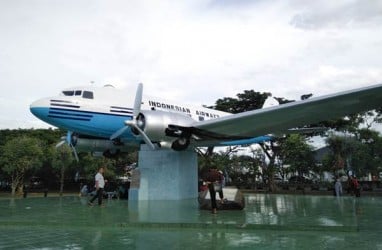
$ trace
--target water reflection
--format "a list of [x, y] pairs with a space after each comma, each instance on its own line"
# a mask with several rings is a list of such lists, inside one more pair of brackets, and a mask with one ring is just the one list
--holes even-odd
[[259, 248], [264, 249], [321, 249], [330, 248], [351, 249], [357, 245], [359, 249], [376, 249], [382, 245], [380, 238], [382, 218], [380, 211], [382, 204], [382, 198], [362, 197], [358, 199], [351, 197], [276, 195], [253, 194], [246, 196], [246, 208], [241, 211], [219, 211], [217, 215], [213, 215], [208, 211], [200, 211], [196, 200], [175, 201], [133, 202], [113, 200], [108, 201], [105, 208], [87, 206], [80, 197], [48, 198], [36, 198], [0, 200], [0, 248], [26, 248], [30, 247], [50, 249], [111, 249], [154, 249], [206, 248], [247, 249]]
[[354, 204], [354, 199], [351, 197], [347, 198], [343, 197], [319, 196], [304, 196], [282, 195], [249, 195], [246, 200], [247, 208], [247, 223], [257, 224], [280, 225], [288, 225], [295, 224], [296, 226], [303, 225], [338, 226], [355, 226], [354, 217], [358, 214], [354, 214], [354, 211], [358, 211]]

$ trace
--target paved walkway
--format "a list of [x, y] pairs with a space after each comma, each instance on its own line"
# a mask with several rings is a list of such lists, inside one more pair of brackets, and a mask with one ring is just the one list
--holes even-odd
[[219, 211], [216, 216], [207, 211], [199, 211], [197, 202], [193, 200], [179, 201], [132, 202], [122, 200], [105, 200], [106, 208], [86, 206], [87, 200], [76, 196], [70, 197], [33, 198], [19, 199], [0, 198], [0, 249], [212, 249], [281, 249], [382, 249], [382, 214], [382, 198], [368, 197], [355, 198], [351, 197], [313, 196], [250, 194], [246, 196], [246, 208], [242, 211]]

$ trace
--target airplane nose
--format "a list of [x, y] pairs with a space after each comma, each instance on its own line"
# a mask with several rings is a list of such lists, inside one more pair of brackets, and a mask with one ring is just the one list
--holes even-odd
[[49, 99], [43, 98], [45, 99], [40, 99], [30, 104], [30, 112], [38, 118], [42, 119], [45, 117], [47, 117], [49, 106]]

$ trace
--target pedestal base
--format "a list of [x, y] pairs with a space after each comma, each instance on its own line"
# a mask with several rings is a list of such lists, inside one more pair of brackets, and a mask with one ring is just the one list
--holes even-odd
[[198, 179], [197, 166], [197, 154], [193, 151], [180, 151], [180, 152], [167, 149], [154, 150], [150, 150], [146, 145], [142, 145], [139, 152], [138, 165], [137, 169], [140, 173], [138, 184], [132, 183], [129, 192], [129, 200], [180, 200], [184, 199], [197, 198], [198, 194], [198, 190], [197, 183]]

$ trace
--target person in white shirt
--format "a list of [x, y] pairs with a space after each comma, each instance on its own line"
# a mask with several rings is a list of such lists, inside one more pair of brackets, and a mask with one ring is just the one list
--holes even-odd
[[335, 193], [337, 197], [342, 196], [343, 191], [342, 190], [342, 185], [339, 177], [336, 178], [335, 187]]
[[103, 175], [104, 171], [104, 167], [100, 167], [97, 174], [95, 176], [95, 180], [96, 196], [95, 194], [91, 200], [90, 200], [88, 204], [92, 206], [93, 206], [93, 202], [97, 197], [99, 206], [102, 206], [103, 190], [105, 185], [105, 181]]

